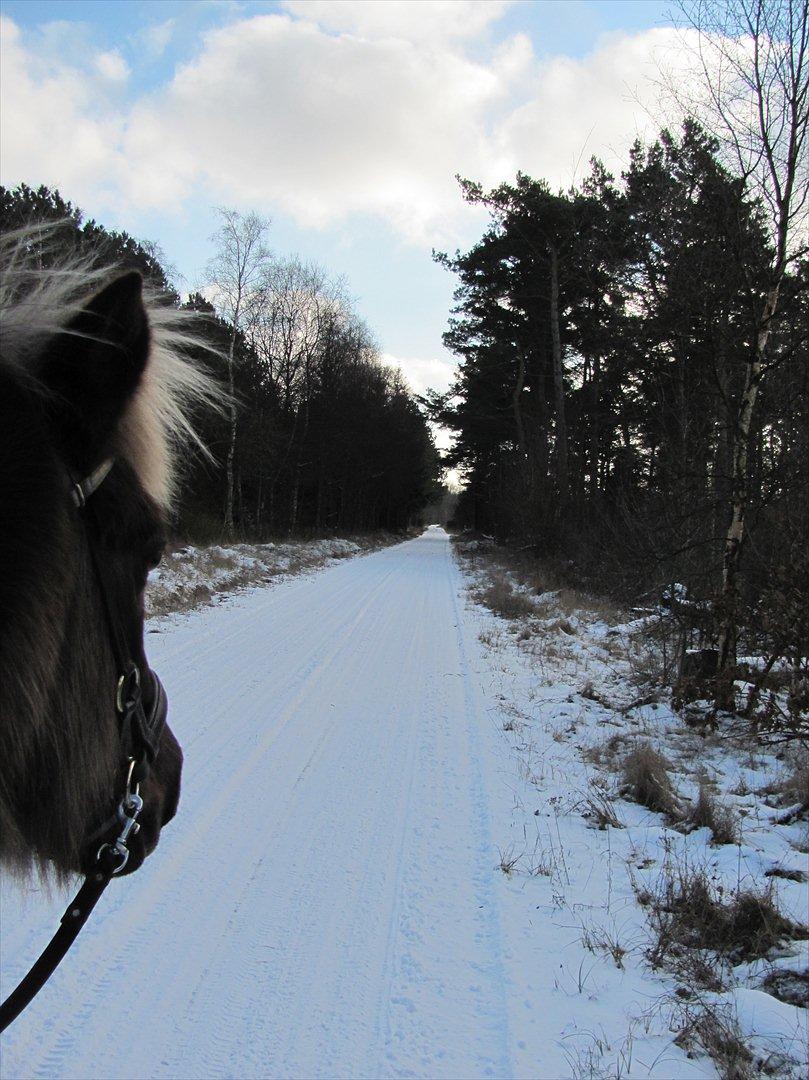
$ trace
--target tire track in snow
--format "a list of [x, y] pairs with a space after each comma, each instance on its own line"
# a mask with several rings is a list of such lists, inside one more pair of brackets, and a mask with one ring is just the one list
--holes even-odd
[[111, 895], [42, 999], [9, 1035], [3, 1076], [133, 1076], [278, 1076], [484, 1076], [509, 1074], [506, 994], [495, 906], [480, 731], [483, 722], [461, 636], [454, 570], [445, 534], [432, 532], [425, 537], [196, 614], [154, 636], [150, 650], [170, 689], [174, 727], [188, 752], [181, 815], [166, 831], [158, 854]]
[[[499, 948], [499, 935], [490, 933], [494, 898], [491, 882], [495, 855], [486, 813], [481, 816], [478, 764], [481, 723], [486, 724], [461, 634], [461, 617], [457, 604], [458, 575], [447, 546], [439, 586], [432, 599], [442, 613], [444, 632], [433, 675], [432, 712], [435, 721], [421, 742], [418, 783], [425, 806], [428, 791], [439, 793], [407, 844], [403, 862], [403, 893], [395, 951], [397, 960], [384, 1017], [385, 1051], [375, 1075], [412, 1076], [412, 1046], [433, 1047], [430, 1055], [422, 1051], [416, 1076], [511, 1076], [504, 972], [490, 948]], [[459, 933], [454, 924], [468, 924], [470, 913], [477, 930], [471, 942], [466, 929]], [[459, 816], [468, 828], [457, 830]]]
[[[207, 1075], [225, 1075], [230, 1046], [225, 1034], [237, 1022], [246, 1048], [242, 1068], [250, 1074], [263, 1075], [270, 1060], [278, 1062], [279, 1048], [269, 1049], [267, 1043], [274, 1044], [277, 1030], [282, 1027], [284, 1043], [295, 1045], [297, 1027], [306, 1022], [315, 1004], [308, 995], [307, 1010], [292, 1011], [283, 993], [283, 980], [277, 987], [269, 986], [260, 1012], [249, 1006], [264, 973], [283, 975], [275, 960], [281, 942], [286, 953], [301, 958], [316, 919], [313, 911], [319, 900], [306, 868], [311, 867], [316, 876], [323, 856], [320, 839], [331, 822], [320, 820], [324, 809], [306, 804], [311, 797], [309, 792], [296, 793], [306, 774], [317, 767], [322, 758], [326, 741], [345, 718], [336, 718], [318, 742], [317, 752], [312, 754], [293, 787], [285, 825], [278, 835], [276, 848], [291, 845], [292, 857], [280, 858], [270, 850], [256, 869], [250, 888], [243, 890], [239, 904], [234, 907], [231, 929], [237, 936], [249, 937], [251, 931], [271, 942], [259, 955], [255, 952], [249, 957], [247, 969], [225, 995], [219, 985], [200, 987], [202, 1012], [224, 997], [225, 1007], [212, 1032], [213, 1048], [204, 1055], [202, 1062]], [[266, 885], [271, 892], [274, 905], [282, 905], [286, 915], [276, 919], [275, 931], [244, 926], [257, 914], [252, 908], [261, 893], [259, 882], [264, 872], [269, 876]], [[353, 643], [354, 654], [348, 660], [354, 665], [385, 633], [395, 621], [395, 609], [383, 607], [378, 618], [370, 622], [363, 641]], [[333, 919], [320, 923], [320, 936], [344, 940], [347, 930], [335, 927]], [[178, 1053], [168, 1064], [167, 1074], [171, 1076], [173, 1061], [182, 1062], [184, 1054]], [[341, 823], [348, 837], [355, 827], [351, 820]], [[301, 883], [295, 886], [297, 865], [303, 868]], [[336, 901], [334, 897], [329, 910], [335, 911]], [[317, 974], [317, 964], [312, 961], [313, 974]]]
[[[111, 918], [116, 938], [131, 956], [149, 949], [158, 909], [176, 902], [181, 910], [189, 905], [188, 880], [199, 880], [204, 890], [212, 857], [206, 843], [215, 822], [257, 768], [291, 719], [314, 682], [320, 685], [336, 656], [351, 648], [351, 633], [362, 621], [396, 568], [383, 572], [371, 588], [350, 606], [348, 618], [343, 614], [342, 634], [334, 633], [333, 619], [324, 619], [314, 647], [284, 683], [291, 698], [280, 711], [276, 725], [242, 763], [238, 771], [222, 784], [222, 744], [215, 741], [194, 784], [200, 798], [184, 790], [178, 821], [169, 826], [161, 842], [161, 850], [132, 878], [125, 880], [112, 898], [107, 893], [102, 902], [115, 908]], [[115, 1040], [119, 1011], [126, 1023], [126, 1010], [105, 1004], [116, 984], [120, 984], [124, 963], [110, 956], [109, 936], [95, 918], [84, 931], [71, 954], [71, 964], [79, 963], [87, 973], [92, 995], [83, 997], [71, 1024], [58, 1026], [36, 1040], [37, 1052], [43, 1055], [43, 1065], [37, 1076], [53, 1076], [59, 1062], [82, 1044], [81, 1031], [91, 1016], [100, 1015], [98, 1036]], [[63, 966], [31, 1008], [40, 1011], [50, 998], [59, 1012], [60, 980], [72, 978]], [[189, 972], [182, 967], [166, 973], [167, 985], [156, 984], [152, 991], [162, 1001], [168, 996], [169, 988], [185, 981]], [[187, 802], [204, 802], [207, 783], [218, 792], [192, 825], [184, 816]], [[202, 939], [219, 909], [207, 905], [198, 915], [197, 931]], [[252, 667], [248, 650], [238, 650], [239, 665], [227, 673], [237, 684], [244, 669]], [[201, 666], [213, 672], [213, 645], [207, 642], [198, 659]], [[234, 694], [225, 694], [216, 714], [221, 716], [233, 707]], [[247, 620], [245, 639], [256, 633], [258, 618]], [[263, 613], [273, 617], [273, 605], [262, 604]], [[176, 825], [182, 830], [181, 845], [177, 845]], [[85, 1072], [76, 1075], [94, 1075], [89, 1060]], [[225, 638], [239, 645], [235, 631]], [[187, 868], [189, 860], [197, 861], [192, 871]], [[185, 957], [186, 964], [194, 964], [194, 958]], [[305, 672], [302, 684], [294, 684]], [[174, 699], [176, 686], [169, 691]], [[241, 723], [242, 736], [247, 723]], [[227, 746], [236, 740], [230, 736]]]
[[[373, 1057], [371, 1024], [376, 991], [384, 973], [385, 955], [374, 927], [386, 918], [396, 887], [396, 846], [389, 843], [388, 831], [393, 821], [401, 831], [408, 818], [399, 811], [409, 784], [407, 773], [412, 770], [412, 753], [408, 765], [389, 753], [383, 783], [376, 782], [364, 792], [356, 790], [358, 803], [351, 818], [342, 822], [341, 836], [335, 839], [338, 868], [328, 871], [329, 901], [325, 915], [305, 881], [301, 892], [291, 891], [284, 900], [289, 911], [305, 900], [295, 941], [289, 951], [310, 973], [288, 989], [282, 982], [270, 991], [267, 1003], [277, 1022], [264, 1032], [258, 1028], [250, 1057], [251, 1075], [262, 1075], [271, 1067], [275, 1075], [340, 1076], [373, 1074], [362, 1064]], [[410, 686], [416, 680], [424, 646], [414, 628], [396, 674]], [[414, 721], [401, 697], [385, 707], [386, 728], [409, 736]], [[344, 1031], [351, 1030], [351, 1051], [347, 1059], [344, 1046], [333, 1048], [329, 1039], [310, 1038], [310, 1030]], [[300, 856], [301, 866], [319, 866], [323, 860], [323, 832], [315, 829], [310, 850]], [[318, 965], [319, 956], [326, 942], [336, 943], [340, 964]], [[355, 746], [347, 743], [344, 758], [355, 757]], [[391, 611], [390, 630], [395, 629], [395, 608]], [[377, 754], [384, 750], [377, 740]]]

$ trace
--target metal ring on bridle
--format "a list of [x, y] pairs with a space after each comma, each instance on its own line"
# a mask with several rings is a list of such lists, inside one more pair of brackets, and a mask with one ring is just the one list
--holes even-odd
[[125, 713], [125, 704], [124, 695], [129, 686], [131, 680], [136, 688], [140, 688], [140, 672], [137, 666], [132, 665], [130, 669], [119, 677], [116, 692], [116, 708], [119, 714]]

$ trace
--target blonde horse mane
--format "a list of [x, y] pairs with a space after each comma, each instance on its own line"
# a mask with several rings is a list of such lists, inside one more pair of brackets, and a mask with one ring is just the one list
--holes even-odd
[[[119, 425], [113, 452], [131, 465], [146, 492], [164, 509], [170, 509], [176, 496], [179, 450], [189, 444], [208, 454], [193, 425], [193, 412], [201, 406], [222, 410], [222, 389], [204, 369], [190, 360], [190, 354], [216, 354], [201, 333], [200, 315], [178, 309], [164, 297], [144, 286], [144, 301], [150, 329], [150, 354], [145, 373]], [[65, 332], [93, 295], [124, 269], [114, 264], [98, 267], [88, 254], [62, 255], [55, 240], [67, 223], [52, 224], [34, 225], [8, 232], [0, 242], [0, 358], [34, 386], [38, 385], [36, 365], [52, 335]]]

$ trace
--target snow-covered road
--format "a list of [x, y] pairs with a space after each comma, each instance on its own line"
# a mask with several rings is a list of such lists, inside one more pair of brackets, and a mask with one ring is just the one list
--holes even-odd
[[[165, 831], [159, 849], [137, 874], [112, 887], [58, 974], [4, 1039], [2, 1077], [466, 1077], [514, 1075], [509, 1017], [517, 1009], [504, 966], [506, 951], [494, 871], [499, 856], [490, 825], [493, 797], [502, 802], [512, 764], [481, 693], [479, 644], [461, 604], [462, 581], [444, 532], [431, 528], [420, 538], [275, 587], [246, 593], [222, 605], [162, 623], [149, 638], [149, 653], [169, 692], [172, 725], [187, 755], [180, 815]], [[5, 882], [2, 907], [2, 972], [6, 991], [31, 961], [63, 910], [65, 896], [22, 895]]]

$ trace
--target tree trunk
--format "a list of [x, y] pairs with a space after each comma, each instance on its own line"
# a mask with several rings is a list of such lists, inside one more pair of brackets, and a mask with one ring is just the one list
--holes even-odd
[[[731, 495], [731, 520], [725, 540], [722, 588], [719, 607], [721, 620], [718, 648], [718, 672], [721, 676], [735, 661], [736, 642], [738, 631], [738, 573], [749, 498], [749, 476], [748, 453], [752, 415], [755, 407], [772, 319], [777, 309], [780, 284], [778, 280], [768, 290], [756, 340], [755, 351], [747, 366], [745, 383], [740, 399], [732, 446], [733, 457]], [[724, 692], [719, 689], [722, 700], [717, 699], [716, 707], [727, 707]], [[720, 689], [728, 681], [720, 679], [717, 685]]]
[[552, 353], [556, 432], [555, 448], [556, 470], [560, 500], [566, 501], [568, 493], [568, 455], [561, 345], [559, 321], [559, 296], [558, 252], [550, 242], [548, 248], [550, 259], [550, 316], [552, 343]]
[[300, 466], [297, 466], [293, 472], [292, 492], [290, 512], [289, 535], [293, 536], [297, 527], [298, 509], [300, 474]]
[[593, 360], [593, 370], [590, 391], [591, 414], [590, 419], [590, 487], [589, 496], [591, 500], [597, 499], [599, 492], [599, 464], [601, 433], [600, 428], [600, 420], [601, 366], [600, 358], [597, 354]]
[[230, 337], [228, 356], [228, 375], [230, 435], [226, 460], [226, 500], [224, 518], [224, 524], [227, 531], [232, 532], [234, 524], [233, 516], [234, 502], [234, 468], [237, 422], [237, 416], [234, 391], [234, 355], [239, 313], [237, 308]]
[[524, 460], [528, 458], [528, 450], [522, 413], [521, 400], [525, 379], [525, 357], [522, 349], [518, 349], [518, 376], [512, 394], [512, 404], [518, 443], [521, 455]]
[[261, 532], [262, 516], [263, 490], [263, 473], [260, 469], [258, 476], [257, 487], [256, 512], [256, 531], [259, 536]]

